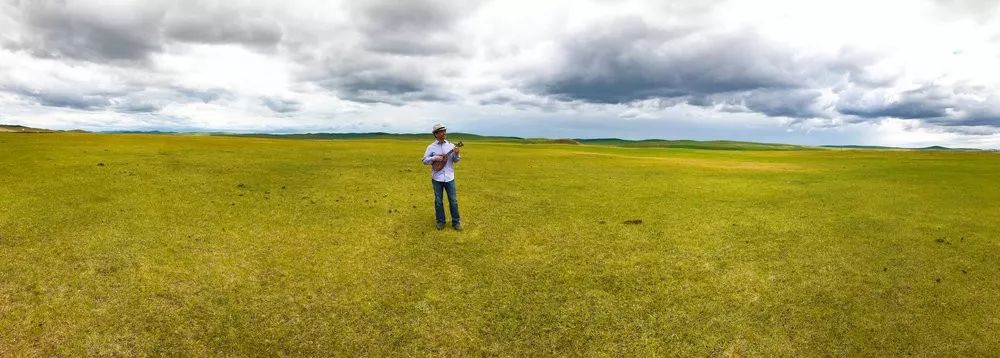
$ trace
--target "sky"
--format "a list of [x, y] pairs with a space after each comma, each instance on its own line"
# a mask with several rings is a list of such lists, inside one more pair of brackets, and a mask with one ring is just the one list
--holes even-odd
[[0, 0], [0, 123], [53, 129], [263, 132], [271, 133], [352, 132], [429, 133], [434, 123], [443, 123], [453, 132], [526, 137], [729, 140], [819, 145], [943, 146], [1000, 149], [1000, 1], [965, 0], [719, 1], [519, 1], [391, 0], [321, 1]]

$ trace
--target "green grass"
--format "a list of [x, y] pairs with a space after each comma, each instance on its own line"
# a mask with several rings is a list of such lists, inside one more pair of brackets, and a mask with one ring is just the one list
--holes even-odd
[[987, 356], [1000, 346], [1000, 157], [996, 153], [844, 150], [734, 151], [466, 141], [457, 181], [465, 231], [435, 231], [428, 169], [418, 161], [429, 140], [295, 140], [248, 137], [0, 133], [0, 356], [105, 355], [716, 355]]

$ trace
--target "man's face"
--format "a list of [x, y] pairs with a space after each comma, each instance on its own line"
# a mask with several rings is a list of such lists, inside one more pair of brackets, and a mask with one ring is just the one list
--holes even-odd
[[434, 133], [435, 138], [439, 141], [443, 141], [446, 139], [447, 135], [447, 134], [446, 130], [442, 130]]

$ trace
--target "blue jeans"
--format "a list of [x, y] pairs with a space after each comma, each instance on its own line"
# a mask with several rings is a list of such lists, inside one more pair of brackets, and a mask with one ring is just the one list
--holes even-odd
[[443, 182], [432, 180], [435, 202], [435, 213], [437, 223], [442, 224], [446, 222], [442, 196], [442, 191], [447, 191], [452, 221], [452, 225], [460, 223], [460, 218], [456, 193], [455, 181]]

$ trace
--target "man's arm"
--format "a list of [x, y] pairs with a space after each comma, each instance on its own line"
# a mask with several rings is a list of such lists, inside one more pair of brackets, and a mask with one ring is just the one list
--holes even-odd
[[428, 147], [425, 151], [425, 153], [422, 160], [423, 164], [428, 165], [436, 161], [438, 161], [442, 159], [440, 155], [434, 156], [436, 155], [431, 155], [432, 151], [431, 147]]
[[454, 147], [453, 152], [451, 157], [453, 162], [457, 162], [461, 159], [459, 153], [460, 155], [460, 147]]

